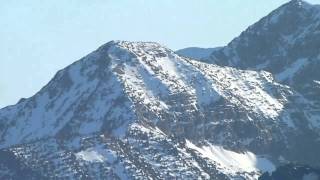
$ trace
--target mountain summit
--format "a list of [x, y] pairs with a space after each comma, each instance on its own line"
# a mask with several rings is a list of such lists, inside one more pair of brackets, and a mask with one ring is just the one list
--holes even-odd
[[[59, 179], [63, 178], [86, 179], [169, 179], [178, 177], [182, 179], [194, 179], [200, 177], [204, 179], [231, 179], [236, 178], [255, 179], [264, 172], [275, 170], [276, 165], [284, 161], [308, 162], [316, 164], [319, 160], [315, 155], [320, 151], [319, 134], [319, 121], [313, 118], [315, 112], [311, 104], [298, 93], [286, 86], [276, 83], [271, 74], [264, 71], [239, 70], [200, 62], [180, 56], [171, 50], [157, 43], [143, 42], [112, 41], [102, 46], [92, 53], [58, 72], [52, 80], [34, 96], [21, 101], [17, 104], [0, 110], [0, 147], [0, 177], [6, 179], [18, 179], [22, 177], [37, 179]], [[304, 153], [305, 147], [314, 147], [308, 154]]]
[[319, 31], [320, 25], [320, 6], [316, 5], [312, 5], [300, 0], [293, 0], [282, 6], [263, 18], [258, 22], [251, 26], [226, 46], [214, 52], [204, 61], [224, 66], [229, 66], [243, 69], [260, 70], [264, 70], [272, 73], [277, 81], [288, 85], [299, 92], [306, 98], [313, 101], [319, 110], [320, 106], [320, 93], [319, 89], [320, 71], [317, 70], [320, 68], [320, 55], [319, 51], [320, 43], [320, 35]]
[[[143, 120], [149, 124], [157, 125], [163, 130], [169, 133], [180, 134], [196, 139], [204, 136], [204, 130], [203, 124], [212, 121], [212, 116], [219, 111], [219, 106], [223, 109], [227, 107], [241, 109], [251, 114], [250, 116], [260, 116], [264, 118], [277, 119], [282, 112], [286, 101], [288, 101], [284, 95], [290, 93], [288, 89], [278, 84], [274, 84], [270, 74], [263, 72], [244, 71], [199, 63], [190, 59], [181, 57], [170, 50], [156, 43], [113, 41], [102, 46], [94, 52], [57, 73], [53, 79], [39, 92], [31, 98], [21, 101], [16, 105], [1, 109], [0, 118], [2, 124], [1, 139], [1, 146], [5, 147], [28, 142], [47, 137], [56, 137], [64, 139], [75, 136], [81, 136], [106, 131], [118, 137], [124, 136], [128, 124]], [[230, 118], [240, 114], [229, 113]], [[244, 113], [242, 119], [250, 120]], [[194, 134], [189, 134], [193, 128]], [[187, 134], [185, 128], [189, 129]]]
[[[283, 67], [293, 61], [302, 56], [314, 56], [318, 55], [313, 43], [317, 42], [318, 35], [317, 28], [319, 26], [320, 12], [320, 7], [311, 5], [302, 1], [293, 0], [282, 6], [263, 18], [258, 22], [251, 26], [240, 35], [228, 44], [228, 46], [213, 53], [210, 58], [211, 62], [223, 65], [234, 66], [245, 68], [249, 67], [252, 68], [261, 69], [267, 66], [268, 67], [274, 64]], [[271, 68], [265, 68], [271, 72], [275, 71], [279, 71], [282, 69], [272, 69]], [[266, 65], [268, 62], [269, 66]]]
[[[247, 29], [225, 47], [214, 49], [211, 55], [200, 62], [191, 58], [181, 56], [158, 43], [144, 42], [112, 41], [103, 45], [93, 52], [58, 72], [48, 84], [32, 97], [20, 100], [17, 104], [0, 110], [0, 179], [216, 179], [220, 180], [237, 179], [255, 180], [264, 173], [263, 178], [271, 179], [279, 173], [297, 174], [304, 176], [317, 171], [297, 166], [280, 166], [290, 162], [320, 166], [320, 93], [320, 50], [320, 11], [319, 7], [297, 0], [293, 0], [277, 9]], [[202, 57], [203, 49], [196, 49]]]

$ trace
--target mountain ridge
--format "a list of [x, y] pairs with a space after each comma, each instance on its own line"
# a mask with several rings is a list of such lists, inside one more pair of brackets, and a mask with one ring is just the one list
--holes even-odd
[[[156, 178], [179, 177], [183, 178], [200, 176], [205, 180], [216, 176], [222, 179], [241, 177], [248, 179], [255, 179], [264, 172], [252, 163], [259, 160], [270, 167], [259, 167], [265, 170], [277, 165], [279, 155], [288, 160], [305, 161], [315, 160], [311, 151], [308, 155], [301, 154], [301, 142], [306, 146], [314, 145], [319, 126], [308, 117], [312, 112], [310, 103], [293, 90], [276, 82], [270, 73], [263, 71], [240, 70], [204, 63], [178, 55], [173, 51], [156, 43], [151, 43], [120, 41], [112, 41], [102, 46], [92, 53], [57, 73], [53, 79], [36, 95], [17, 104], [0, 110], [0, 118], [1, 152], [10, 155], [21, 167], [30, 166], [32, 170], [50, 179], [69, 175], [73, 177], [87, 176], [93, 178], [98, 177], [93, 173], [99, 170], [98, 176], [141, 178], [145, 176]], [[3, 172], [20, 172], [24, 169], [15, 170], [0, 162], [0, 166], [7, 171], [0, 171], [0, 176], [8, 175]], [[239, 162], [239, 168], [232, 169], [227, 161], [220, 160], [226, 157], [233, 158], [231, 162]], [[170, 174], [161, 173], [157, 168], [158, 165], [165, 166], [164, 171]], [[56, 174], [52, 174], [40, 166], [53, 168]], [[170, 166], [165, 165], [167, 156], [172, 158]], [[291, 117], [296, 114], [302, 117], [298, 122]], [[53, 162], [58, 162], [66, 168], [60, 169]], [[180, 158], [185, 159], [186, 164], [179, 165]], [[310, 141], [305, 141], [296, 137], [308, 137]], [[297, 152], [289, 152], [289, 148], [297, 148]], [[71, 171], [66, 169], [72, 162]], [[122, 172], [115, 172], [118, 166]], [[148, 167], [140, 172], [143, 165]], [[159, 157], [159, 161], [153, 159], [154, 156]], [[249, 172], [240, 167], [248, 167]], [[218, 152], [222, 157], [216, 156]], [[298, 109], [303, 106], [303, 111]], [[177, 174], [173, 170], [182, 173]]]
[[190, 57], [190, 58], [200, 60], [209, 57], [209, 56], [211, 53], [221, 47], [213, 48], [207, 48], [193, 47], [189, 47], [187, 48], [181, 49], [176, 51], [176, 53], [183, 56]]
[[258, 179], [263, 173], [265, 178], [273, 178], [272, 171], [283, 171], [277, 167], [290, 162], [319, 166], [320, 136], [320, 110], [319, 89], [320, 75], [318, 69], [320, 55], [317, 47], [318, 30], [320, 17], [318, 7], [299, 0], [293, 0], [277, 9], [250, 27], [226, 46], [213, 51], [210, 57], [198, 60], [182, 56], [158, 43], [148, 42], [110, 41], [88, 55], [59, 71], [48, 84], [32, 97], [20, 101], [15, 105], [0, 109], [0, 179], [19, 179], [23, 177], [34, 179], [176, 179]]

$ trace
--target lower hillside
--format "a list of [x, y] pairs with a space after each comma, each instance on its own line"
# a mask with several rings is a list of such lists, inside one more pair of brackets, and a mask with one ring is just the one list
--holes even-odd
[[257, 157], [250, 152], [240, 153], [229, 151], [217, 146], [197, 146], [186, 140], [171, 136], [168, 136], [159, 129], [145, 125], [133, 124], [125, 137], [120, 139], [103, 134], [87, 137], [74, 139], [68, 142], [55, 139], [48, 139], [18, 146], [0, 151], [1, 160], [0, 164], [1, 168], [0, 175], [0, 179], [22, 179], [26, 177], [30, 179], [137, 179], [172, 179], [176, 178], [181, 179], [217, 179], [226, 180], [231, 178], [256, 179], [262, 172], [271, 171], [275, 168], [270, 161], [262, 157]]

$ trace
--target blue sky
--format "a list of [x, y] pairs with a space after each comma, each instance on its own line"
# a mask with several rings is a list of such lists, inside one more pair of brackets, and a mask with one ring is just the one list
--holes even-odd
[[[56, 71], [75, 61], [94, 50], [101, 45], [111, 40], [152, 41], [159, 42], [173, 49], [177, 49], [191, 46], [208, 47], [213, 47], [225, 45], [249, 26], [288, 0], [165, 0], [35, 0], [23, 1], [19, 0], [1, 1], [0, 13], [0, 107], [16, 103], [22, 97], [30, 97], [42, 87], [52, 78]], [[320, 0], [311, 0], [308, 2], [320, 4]]]

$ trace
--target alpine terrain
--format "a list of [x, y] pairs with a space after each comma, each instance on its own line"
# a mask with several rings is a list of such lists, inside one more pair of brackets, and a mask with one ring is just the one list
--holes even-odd
[[0, 110], [0, 179], [195, 179], [238, 180], [275, 179], [288, 172], [297, 177], [318, 178], [318, 170], [307, 167], [286, 165], [292, 163], [320, 166], [320, 113], [319, 102], [320, 82], [318, 68], [320, 62], [317, 27], [320, 27], [319, 7], [295, 0], [282, 6], [244, 32], [227, 46], [215, 49], [210, 56], [200, 61], [183, 56], [157, 43], [145, 42], [111, 41], [101, 46], [95, 51], [58, 72], [50, 82], [32, 97], [20, 100], [16, 105], [6, 107]]
[[204, 61], [224, 66], [230, 66], [242, 69], [260, 70], [264, 70], [272, 73], [277, 81], [290, 86], [299, 92], [307, 99], [314, 101], [314, 105], [318, 110], [320, 106], [320, 51], [320, 5], [312, 5], [300, 0], [293, 0], [277, 9], [250, 27], [226, 46], [215, 51]]

